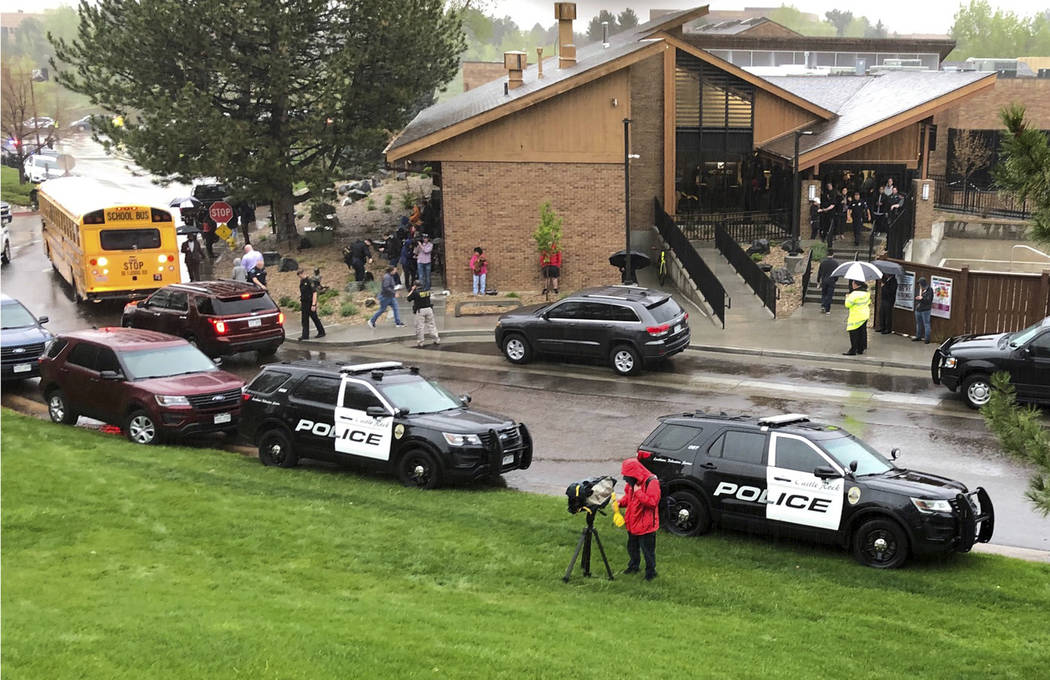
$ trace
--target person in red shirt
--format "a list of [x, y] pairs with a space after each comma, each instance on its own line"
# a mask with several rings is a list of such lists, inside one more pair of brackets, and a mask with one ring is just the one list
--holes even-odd
[[625, 526], [628, 531], [627, 549], [629, 560], [625, 574], [638, 573], [640, 564], [640, 552], [644, 555], [646, 565], [645, 580], [653, 580], [657, 575], [655, 564], [655, 536], [659, 528], [658, 505], [661, 495], [659, 480], [636, 459], [632, 458], [624, 461], [621, 469], [626, 485], [624, 496], [616, 501], [624, 511]]
[[544, 295], [549, 291], [558, 292], [558, 280], [562, 263], [562, 255], [557, 245], [553, 245], [551, 249], [542, 253], [540, 258], [541, 272], [545, 280]]

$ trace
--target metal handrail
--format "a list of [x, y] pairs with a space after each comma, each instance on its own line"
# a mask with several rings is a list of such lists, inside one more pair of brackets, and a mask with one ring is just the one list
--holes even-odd
[[1011, 257], [1010, 264], [1012, 269], [1015, 261], [1014, 254], [1014, 250], [1018, 248], [1023, 248], [1035, 253], [1050, 262], [1050, 254], [1048, 254], [1035, 248], [1022, 244], [1015, 244], [1011, 249]]

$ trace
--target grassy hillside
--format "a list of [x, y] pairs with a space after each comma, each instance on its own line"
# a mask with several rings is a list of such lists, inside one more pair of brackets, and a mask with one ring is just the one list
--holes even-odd
[[[43, 423], [4, 410], [2, 418], [2, 661], [5, 678], [566, 678], [582, 674], [640, 678], [695, 677], [1038, 677], [1050, 663], [1050, 567], [986, 555], [965, 555], [886, 573], [861, 567], [840, 551], [722, 533], [688, 541], [661, 534], [657, 541], [660, 578], [649, 584], [634, 576], [560, 580], [582, 526], [582, 518], [567, 515], [562, 499], [484, 488], [422, 492], [401, 488], [393, 479], [316, 466], [288, 470], [265, 468], [253, 459], [207, 449], [134, 446], [115, 436]], [[616, 568], [625, 565], [624, 534], [603, 517], [597, 523]]]

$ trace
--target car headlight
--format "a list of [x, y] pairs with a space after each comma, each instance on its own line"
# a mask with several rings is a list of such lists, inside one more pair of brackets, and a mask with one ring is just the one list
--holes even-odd
[[481, 439], [475, 434], [466, 434], [446, 433], [442, 432], [443, 436], [448, 444], [454, 446], [481, 446]]
[[158, 404], [165, 407], [178, 406], [190, 406], [190, 403], [187, 397], [178, 395], [156, 395], [155, 398]]
[[935, 512], [951, 513], [952, 511], [949, 501], [938, 499], [926, 499], [913, 497], [909, 499], [920, 513], [929, 514]]
[[955, 368], [957, 364], [957, 358], [949, 356], [944, 358], [942, 365], [945, 368]]

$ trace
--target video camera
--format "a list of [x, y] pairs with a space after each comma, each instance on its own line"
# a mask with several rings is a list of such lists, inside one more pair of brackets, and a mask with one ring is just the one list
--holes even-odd
[[568, 511], [571, 515], [585, 510], [590, 513], [594, 513], [608, 505], [615, 487], [616, 482], [615, 478], [607, 476], [597, 476], [575, 482], [567, 487], [566, 492], [568, 503]]

